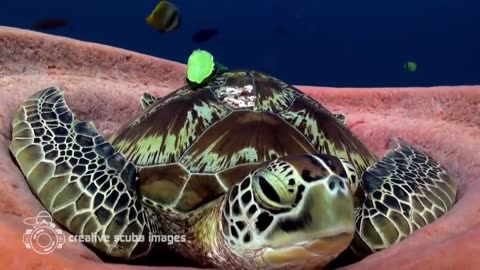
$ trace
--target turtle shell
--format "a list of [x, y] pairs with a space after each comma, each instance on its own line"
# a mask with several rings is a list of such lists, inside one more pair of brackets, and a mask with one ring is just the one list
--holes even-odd
[[165, 206], [169, 206], [180, 212], [188, 212], [224, 194], [230, 186], [242, 180], [251, 171], [264, 162], [288, 155], [302, 155], [308, 153], [323, 153], [336, 155], [350, 161], [358, 172], [362, 172], [376, 160], [375, 156], [344, 126], [324, 107], [295, 88], [277, 79], [262, 73], [251, 71], [234, 71], [224, 73], [216, 77], [206, 86], [196, 89], [192, 89], [186, 86], [158, 100], [150, 106], [138, 117], [119, 131], [114, 137], [111, 144], [137, 166], [139, 175], [139, 190], [141, 194]]

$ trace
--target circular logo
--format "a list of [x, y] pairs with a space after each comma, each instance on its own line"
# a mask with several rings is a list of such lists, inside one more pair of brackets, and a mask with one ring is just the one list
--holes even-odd
[[32, 229], [27, 229], [23, 237], [23, 241], [27, 249], [31, 249], [40, 254], [48, 254], [52, 252], [56, 249], [62, 248], [65, 241], [65, 237], [61, 230], [56, 228], [55, 224], [51, 222], [51, 217], [45, 215], [45, 213], [40, 213], [35, 219]]

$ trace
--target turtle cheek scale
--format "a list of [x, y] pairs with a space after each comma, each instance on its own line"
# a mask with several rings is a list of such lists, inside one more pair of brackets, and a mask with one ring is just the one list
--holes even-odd
[[[281, 161], [277, 167], [267, 166], [252, 173], [241, 182], [233, 187], [227, 194], [223, 208], [222, 221], [222, 232], [228, 246], [244, 260], [243, 264], [257, 267], [259, 266], [271, 269], [288, 266], [317, 266], [326, 264], [347, 248], [352, 240], [355, 229], [355, 218], [352, 194], [345, 178], [332, 174], [323, 175], [308, 182], [291, 166], [292, 170], [278, 171], [269, 171], [269, 169], [282, 168]], [[281, 178], [282, 175], [291, 174], [289, 178]]]

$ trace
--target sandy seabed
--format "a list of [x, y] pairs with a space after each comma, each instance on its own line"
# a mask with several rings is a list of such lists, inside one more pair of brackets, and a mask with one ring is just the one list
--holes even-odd
[[[0, 260], [0, 269], [132, 269], [164, 269], [168, 268], [124, 265], [104, 263], [89, 249], [80, 243], [68, 243], [62, 248], [48, 255], [41, 255], [25, 248], [22, 237], [29, 225], [23, 223], [24, 218], [33, 217], [44, 209], [30, 191], [21, 173], [11, 160], [8, 148], [11, 136], [11, 120], [20, 103], [35, 92], [52, 85], [65, 89], [67, 102], [80, 119], [93, 121], [102, 134], [107, 135], [141, 111], [139, 100], [144, 90], [161, 97], [184, 84], [185, 65], [111, 47], [7, 27], [0, 27]], [[434, 223], [418, 231], [411, 237], [392, 247], [345, 268], [350, 270], [373, 269], [480, 269], [480, 158], [480, 86], [447, 86], [427, 88], [337, 88], [298, 86], [301, 90], [313, 97], [332, 111], [346, 114], [349, 128], [381, 157], [385, 152], [389, 139], [399, 137], [424, 150], [441, 163], [459, 182], [458, 201], [451, 211]]]

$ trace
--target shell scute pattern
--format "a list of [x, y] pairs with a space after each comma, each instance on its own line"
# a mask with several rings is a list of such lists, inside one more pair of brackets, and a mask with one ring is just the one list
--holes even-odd
[[170, 102], [192, 93], [194, 91], [191, 87], [187, 86], [185, 86], [161, 98], [157, 98], [149, 94], [147, 95], [148, 97], [148, 101], [152, 103], [152, 107], [146, 110], [139, 116], [128, 125], [129, 128], [133, 127], [137, 125], [143, 121], [149, 116], [153, 113], [154, 113], [160, 108], [167, 105]]
[[211, 94], [205, 90], [201, 92], [194, 92], [189, 95], [173, 98], [164, 104], [154, 105], [145, 112], [147, 115], [143, 120], [133, 125], [128, 126], [118, 133], [112, 143], [117, 151], [124, 153], [130, 161], [134, 162], [137, 166], [143, 166], [172, 163], [178, 161], [181, 156], [186, 150], [197, 138], [201, 136], [206, 129], [230, 113], [228, 109], [220, 103], [216, 102]]
[[[290, 87], [277, 80], [272, 80], [272, 78], [262, 73], [254, 72], [239, 72], [226, 76], [220, 76], [211, 84], [207, 87], [212, 91], [219, 102], [224, 102], [230, 107], [235, 110], [244, 110], [246, 109], [259, 112], [269, 112], [276, 113], [288, 109], [292, 102], [300, 94]], [[244, 100], [251, 101], [250, 105], [241, 106], [235, 105], [234, 101], [228, 102], [233, 99], [237, 99], [238, 103]], [[238, 93], [237, 97], [234, 93]]]
[[351, 131], [340, 125], [336, 119], [329, 112], [325, 112], [318, 106], [313, 104], [303, 97], [295, 100], [288, 110], [281, 112], [280, 115], [286, 122], [297, 129], [302, 131], [305, 136], [308, 140], [318, 152], [329, 154], [348, 160], [357, 169], [356, 173], [359, 175], [367, 168], [376, 162], [377, 158], [367, 149], [367, 147], [356, 138]]
[[[116, 150], [125, 154], [128, 159], [140, 168], [152, 167], [140, 177], [141, 189], [149, 196], [157, 196], [156, 201], [183, 211], [189, 211], [221, 195], [232, 185], [242, 180], [238, 175], [243, 176], [264, 162], [285, 156], [319, 152], [336, 154], [352, 163], [360, 163], [366, 168], [373, 159], [369, 151], [358, 141], [324, 108], [311, 102], [303, 93], [281, 81], [262, 73], [246, 71], [226, 73], [215, 77], [209, 84], [195, 90], [185, 87], [163, 98], [158, 99], [145, 110], [144, 114], [116, 135], [112, 143]], [[233, 98], [253, 96], [255, 101], [250, 106], [235, 107], [229, 100], [225, 99], [228, 89], [251, 89], [248, 93]], [[150, 181], [152, 175], [173, 175], [174, 167], [179, 166], [185, 170], [182, 177], [174, 179], [165, 178]], [[169, 192], [162, 191], [167, 185]], [[201, 192], [200, 187], [208, 192]]]

